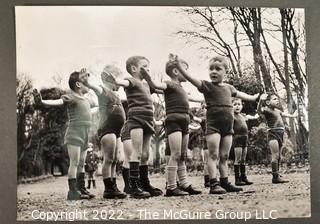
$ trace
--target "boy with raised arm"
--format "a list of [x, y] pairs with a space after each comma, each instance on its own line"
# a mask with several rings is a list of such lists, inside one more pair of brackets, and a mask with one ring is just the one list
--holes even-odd
[[234, 109], [234, 128], [233, 147], [235, 156], [234, 163], [235, 185], [239, 186], [246, 185], [250, 185], [254, 182], [249, 181], [246, 174], [246, 165], [245, 167], [247, 151], [248, 133], [248, 127], [246, 122], [249, 120], [259, 119], [259, 115], [257, 114], [254, 116], [246, 114], [241, 113], [243, 107], [242, 100], [238, 98], [234, 98], [232, 101]]
[[118, 199], [125, 198], [126, 194], [120, 191], [117, 186], [115, 173], [117, 161], [117, 156], [119, 148], [120, 140], [120, 133], [125, 120], [125, 112], [120, 99], [116, 92], [118, 90], [118, 86], [112, 84], [104, 79], [107, 75], [106, 72], [112, 72], [120, 74], [120, 70], [113, 66], [106, 66], [104, 70], [101, 75], [101, 79], [104, 85], [96, 85], [90, 80], [88, 78], [84, 84], [88, 87], [94, 91], [98, 98], [100, 119], [98, 130], [98, 135], [101, 147], [103, 154], [103, 162], [102, 171], [103, 181], [105, 189], [103, 195], [104, 198], [109, 199]]
[[[182, 63], [178, 60], [177, 56], [175, 61], [182, 75], [203, 93], [207, 105], [206, 120], [206, 138], [209, 151], [208, 165], [208, 169], [210, 181], [210, 194], [223, 194], [227, 192], [236, 192], [244, 190], [233, 185], [228, 181], [228, 167], [227, 163], [232, 142], [234, 115], [232, 101], [232, 97], [237, 97], [246, 100], [254, 101], [258, 98], [259, 94], [252, 96], [237, 90], [231, 85], [224, 83], [223, 79], [228, 70], [228, 65], [226, 59], [220, 56], [216, 56], [209, 60], [209, 77], [211, 81], [199, 80], [190, 75], [185, 69]], [[219, 158], [220, 183], [217, 179], [217, 162]]]
[[[279, 174], [279, 165], [281, 157], [281, 150], [283, 143], [283, 137], [285, 128], [282, 116], [287, 117], [293, 118], [297, 117], [297, 113], [290, 114], [280, 111], [279, 107], [280, 107], [278, 96], [274, 94], [264, 94], [261, 95], [258, 107], [258, 112], [263, 115], [266, 121], [269, 128], [268, 131], [268, 144], [271, 152], [272, 162], [271, 160], [272, 174], [272, 183], [276, 184], [287, 183], [288, 181], [281, 178]], [[261, 106], [263, 101], [265, 101], [265, 106]]]
[[60, 99], [52, 100], [42, 100], [41, 95], [34, 89], [34, 96], [36, 103], [52, 106], [57, 106], [66, 105], [67, 107], [68, 120], [69, 120], [67, 129], [65, 134], [64, 143], [67, 144], [67, 148], [69, 157], [68, 182], [69, 188], [67, 199], [70, 200], [89, 199], [95, 196], [86, 190], [84, 178], [84, 167], [86, 155], [86, 150], [88, 142], [88, 135], [91, 122], [91, 106], [93, 105], [84, 95], [88, 93], [88, 89], [84, 84], [88, 78], [88, 73], [80, 72], [75, 71], [70, 75], [69, 82], [69, 86], [72, 92], [64, 95]]
[[[195, 189], [187, 180], [187, 176], [185, 160], [185, 156], [187, 152], [187, 148], [189, 137], [189, 125], [190, 121], [188, 95], [181, 86], [181, 82], [186, 82], [185, 78], [181, 75], [180, 71], [176, 68], [176, 64], [171, 61], [166, 63], [166, 74], [172, 79], [169, 81], [158, 83], [153, 80], [145, 69], [142, 69], [142, 74], [151, 87], [156, 89], [163, 90], [166, 108], [166, 113], [165, 128], [168, 139], [170, 150], [170, 157], [167, 167], [166, 165], [167, 179], [166, 196], [179, 196], [199, 194], [202, 192]], [[186, 70], [188, 68], [188, 64], [184, 61], [180, 60]], [[177, 186], [177, 177], [178, 175], [179, 189]]]
[[150, 183], [148, 176], [148, 168], [149, 150], [151, 137], [154, 132], [153, 123], [153, 102], [151, 97], [150, 88], [147, 84], [142, 82], [143, 78], [141, 71], [142, 67], [149, 72], [149, 60], [142, 56], [132, 56], [126, 60], [126, 71], [133, 77], [122, 80], [118, 79], [109, 80], [116, 84], [124, 87], [126, 93], [128, 104], [128, 117], [127, 124], [130, 131], [130, 134], [133, 151], [129, 162], [130, 184], [130, 195], [136, 198], [146, 198], [152, 196], [158, 196], [162, 194], [161, 190], [152, 186]]

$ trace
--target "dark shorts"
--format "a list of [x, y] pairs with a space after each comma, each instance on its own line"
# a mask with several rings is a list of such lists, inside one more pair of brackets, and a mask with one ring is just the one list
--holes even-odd
[[174, 132], [179, 131], [184, 135], [189, 133], [189, 129], [188, 127], [190, 122], [190, 118], [189, 114], [185, 114], [173, 113], [168, 115], [167, 116], [165, 122], [166, 135], [168, 135]]
[[239, 147], [243, 148], [247, 147], [248, 136], [246, 135], [234, 135], [233, 138], [233, 147]]
[[121, 141], [123, 142], [127, 140], [130, 140], [131, 139], [130, 134], [129, 128], [128, 126], [128, 122], [126, 121], [123, 126], [121, 132], [120, 137], [121, 135]]
[[111, 114], [105, 122], [99, 128], [97, 132], [98, 133], [99, 141], [101, 141], [102, 137], [107, 134], [115, 134], [117, 138], [120, 137], [120, 133], [124, 123], [124, 117], [120, 115], [113, 115]]
[[223, 137], [228, 136], [226, 135], [231, 135], [235, 132], [233, 132], [234, 117], [233, 107], [219, 107], [217, 108], [208, 108], [207, 112], [206, 135], [215, 134], [213, 133], [218, 133]]
[[135, 129], [139, 128], [143, 129], [144, 134], [154, 134], [153, 121], [153, 116], [140, 114], [128, 114], [128, 121], [127, 119], [129, 131], [133, 130], [131, 129]]
[[69, 126], [67, 127], [64, 139], [64, 143], [67, 144], [73, 145], [80, 146], [82, 150], [85, 150], [87, 148], [88, 142], [88, 138], [90, 126], [86, 125], [81, 125], [79, 126]]
[[278, 130], [280, 129], [274, 130], [272, 129], [268, 131], [268, 141], [274, 140], [278, 140], [277, 141], [279, 145], [279, 149], [281, 148], [283, 144], [284, 130]]

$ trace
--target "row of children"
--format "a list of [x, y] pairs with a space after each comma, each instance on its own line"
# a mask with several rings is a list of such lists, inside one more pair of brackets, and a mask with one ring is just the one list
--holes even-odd
[[[210, 81], [199, 80], [189, 74], [187, 62], [171, 54], [170, 58], [166, 65], [166, 73], [172, 80], [159, 83], [152, 79], [149, 73], [149, 60], [142, 56], [132, 56], [126, 62], [126, 70], [132, 77], [120, 80], [107, 70], [101, 74], [103, 85], [96, 85], [91, 82], [89, 75], [85, 69], [71, 74], [69, 80], [69, 85], [72, 92], [63, 96], [57, 100], [42, 100], [40, 94], [34, 92], [35, 102], [50, 105], [67, 105], [69, 124], [65, 136], [70, 162], [68, 177], [69, 190], [67, 198], [70, 200], [87, 199], [94, 197], [84, 186], [84, 157], [91, 120], [91, 103], [83, 96], [88, 92], [88, 88], [92, 89], [98, 97], [100, 117], [98, 134], [104, 157], [102, 172], [103, 180], [105, 187], [103, 198], [124, 198], [128, 194], [135, 198], [147, 198], [151, 196], [158, 196], [162, 194], [161, 190], [152, 186], [148, 176], [148, 165], [150, 141], [154, 130], [153, 126], [154, 118], [151, 92], [164, 94], [166, 113], [165, 128], [170, 150], [170, 158], [166, 167], [166, 177], [167, 181], [166, 196], [179, 196], [197, 194], [202, 193], [190, 184], [187, 179], [185, 160], [189, 136], [188, 128], [190, 121], [188, 96], [180, 83], [188, 80], [203, 94], [206, 106], [205, 127], [208, 156], [207, 164], [208, 182], [210, 186], [209, 194], [222, 194], [228, 192], [237, 192], [243, 189], [232, 185], [228, 180], [228, 168], [227, 163], [231, 146], [234, 141], [237, 154], [244, 158], [247, 138], [247, 129], [244, 117], [240, 116], [241, 106], [241, 101], [236, 100], [232, 102], [233, 97], [254, 102], [259, 98], [259, 94], [252, 95], [236, 90], [233, 86], [223, 82], [224, 77], [228, 70], [227, 60], [222, 57], [214, 57], [209, 62], [209, 75]], [[258, 107], [259, 111], [265, 115], [270, 130], [269, 135], [269, 143], [272, 154], [273, 183], [283, 183], [278, 171], [279, 150], [282, 143], [284, 127], [281, 115], [294, 116], [283, 113], [276, 109], [279, 103], [276, 95], [270, 95], [262, 94], [259, 99], [266, 101], [268, 107]], [[115, 170], [121, 135], [125, 154], [123, 174], [125, 186], [124, 193], [119, 190], [116, 183]], [[234, 167], [238, 177], [236, 184], [251, 183], [245, 178], [244, 159], [237, 158], [241, 162]], [[124, 87], [127, 99], [128, 109], [126, 113], [116, 92], [120, 86]], [[238, 109], [234, 109], [234, 104], [240, 104]], [[239, 178], [239, 166], [243, 175]], [[238, 134], [233, 138], [234, 132], [239, 130]], [[220, 180], [218, 180], [218, 169], [220, 174]]]

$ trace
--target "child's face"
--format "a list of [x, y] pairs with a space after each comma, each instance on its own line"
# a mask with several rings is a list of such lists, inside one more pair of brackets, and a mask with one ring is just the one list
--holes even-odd
[[226, 69], [222, 63], [216, 61], [209, 64], [209, 76], [212, 82], [215, 83], [221, 83], [223, 80], [224, 76], [226, 73]]
[[240, 113], [243, 107], [242, 102], [243, 101], [236, 99], [238, 100], [234, 100], [233, 103], [234, 112], [236, 113]]
[[143, 77], [140, 71], [141, 71], [141, 68], [143, 68], [148, 72], [150, 72], [149, 65], [149, 61], [144, 59], [140, 60], [136, 65], [132, 65], [131, 69], [133, 74], [138, 74], [141, 79], [143, 78]]
[[271, 99], [267, 101], [267, 104], [272, 107], [278, 107], [279, 105], [279, 100], [277, 96], [275, 95], [273, 95], [269, 98]]

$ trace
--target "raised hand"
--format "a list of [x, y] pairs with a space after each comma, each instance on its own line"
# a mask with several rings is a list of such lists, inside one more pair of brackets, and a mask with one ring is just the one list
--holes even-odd
[[151, 77], [147, 70], [144, 69], [146, 68], [141, 67], [141, 68], [140, 72], [143, 78], [147, 80], [150, 80], [151, 78]]
[[262, 94], [260, 97], [260, 100], [266, 100], [268, 96], [268, 94], [264, 94], [266, 93]]

